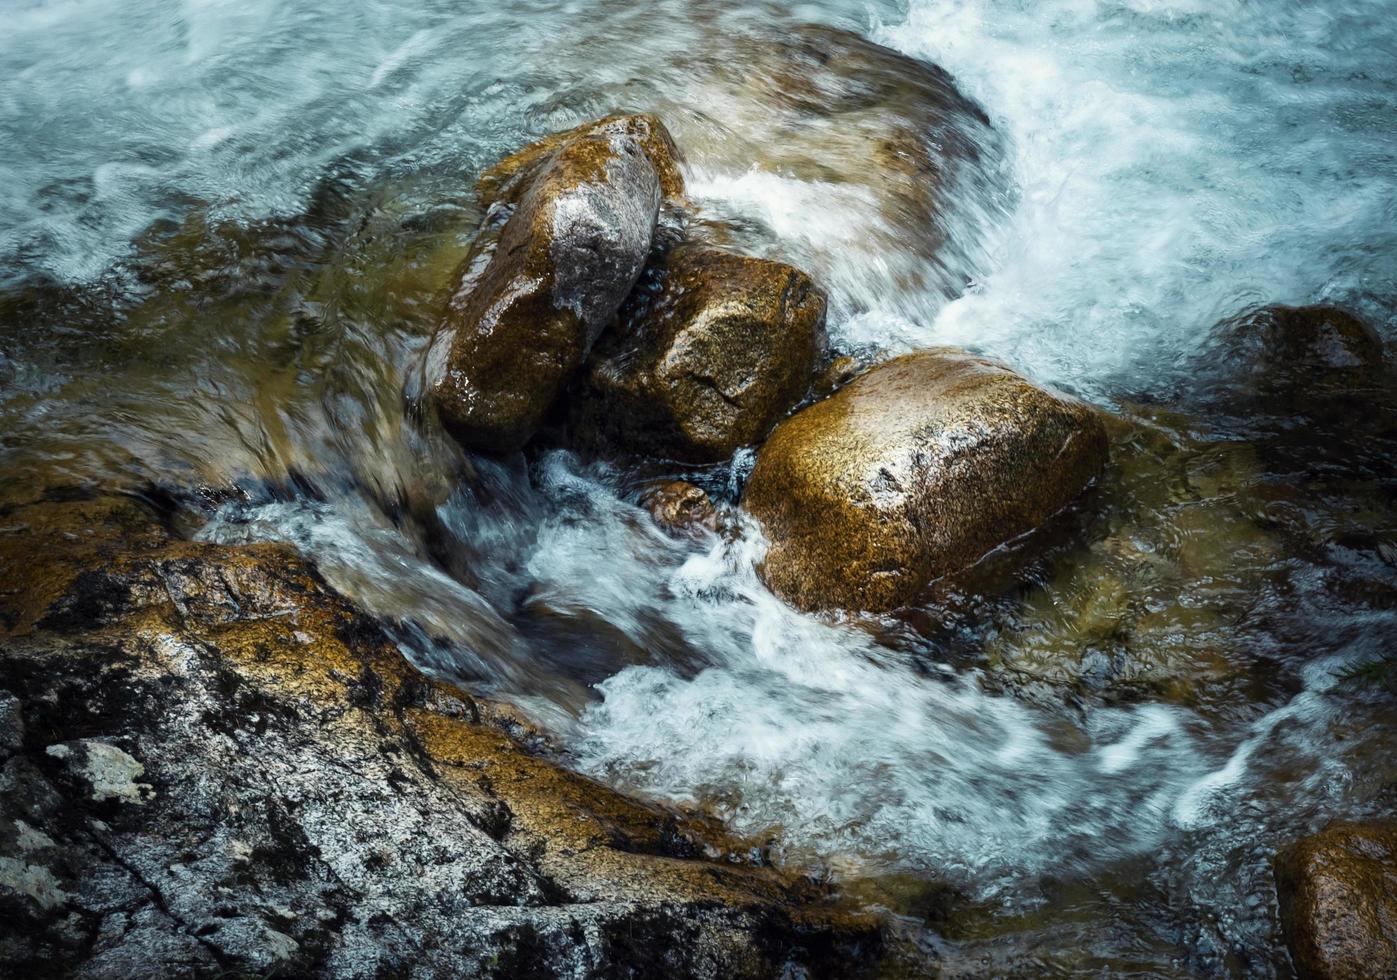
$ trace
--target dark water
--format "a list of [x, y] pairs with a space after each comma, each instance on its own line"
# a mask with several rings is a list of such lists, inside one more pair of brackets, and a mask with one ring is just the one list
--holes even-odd
[[[1393, 197], [1397, 33], [1385, 3], [962, 2], [897, 4], [227, 3], [82, 2], [10, 4], [0, 61], [0, 433], [7, 493], [67, 482], [161, 489], [214, 520], [198, 533], [221, 540], [288, 539], [316, 558], [334, 583], [391, 622], [416, 661], [522, 705], [556, 733], [575, 764], [620, 786], [712, 808], [797, 863], [826, 867], [860, 899], [907, 913], [909, 933], [965, 972], [1284, 976], [1268, 860], [1276, 844], [1335, 817], [1389, 812], [1397, 801], [1393, 693], [1354, 674], [1392, 652], [1396, 551], [1391, 388], [1315, 408], [1210, 404], [1197, 355], [1216, 320], [1259, 302], [1336, 302], [1364, 315], [1390, 341], [1397, 303]], [[892, 352], [946, 342], [974, 347], [1116, 411], [1112, 468], [1092, 496], [1025, 555], [1006, 556], [1004, 588], [937, 599], [896, 618], [837, 621], [798, 614], [770, 595], [753, 573], [759, 533], [681, 542], [661, 533], [635, 503], [644, 480], [678, 470], [585, 461], [559, 449], [503, 461], [469, 458], [404, 402], [403, 385], [431, 336], [443, 287], [481, 217], [470, 189], [478, 170], [529, 138], [617, 108], [661, 110], [686, 152], [689, 188], [706, 215], [743, 228], [744, 246], [802, 264], [830, 289], [837, 347]], [[759, 137], [780, 120], [758, 78], [804, 21], [829, 23], [945, 66], [994, 123], [979, 179], [956, 186], [930, 229], [890, 217], [847, 132], [812, 108], [807, 143], [773, 147]], [[732, 500], [751, 458], [686, 475]], [[836, 104], [850, 79], [812, 69], [812, 89]], [[939, 241], [936, 261], [900, 242]]]

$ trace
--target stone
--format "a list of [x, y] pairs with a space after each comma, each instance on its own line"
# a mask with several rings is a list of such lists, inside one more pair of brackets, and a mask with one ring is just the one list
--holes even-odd
[[685, 481], [665, 481], [646, 488], [642, 493], [639, 501], [659, 526], [669, 532], [682, 534], [695, 533], [703, 529], [714, 531], [718, 530], [719, 518], [718, 511], [710, 497], [702, 488]]
[[1382, 340], [1372, 327], [1345, 311], [1325, 306], [1292, 307], [1272, 306], [1251, 310], [1218, 325], [1199, 363], [1205, 387], [1234, 398], [1279, 398], [1294, 402], [1307, 396], [1356, 395], [1380, 385], [1385, 363]]
[[1397, 822], [1391, 820], [1371, 823], [1338, 823], [1282, 849], [1276, 856], [1275, 868], [1282, 927], [1296, 970], [1302, 980], [1363, 980], [1367, 978], [1397, 976]]
[[462, 265], [460, 284], [448, 302], [445, 319], [428, 356], [425, 374], [440, 416], [449, 432], [468, 449], [496, 453], [517, 450], [530, 438], [630, 292], [650, 251], [661, 195], [660, 180], [640, 141], [629, 134], [590, 135], [564, 143], [539, 166], [498, 235], [484, 235], [480, 252]]
[[[731, 241], [740, 250], [756, 252], [775, 245], [854, 310], [871, 303], [900, 305], [909, 317], [922, 315], [926, 294], [956, 296], [987, 266], [976, 239], [1011, 204], [1013, 182], [1005, 164], [1004, 144], [983, 109], [941, 68], [835, 27], [811, 24], [772, 32], [714, 33], [706, 44], [679, 56], [672, 82], [653, 95], [692, 172], [706, 175], [717, 190], [705, 195], [705, 206], [718, 215], [755, 228]], [[801, 224], [828, 212], [838, 217], [842, 234], [827, 246], [816, 236], [805, 242]], [[763, 226], [781, 224], [779, 233]]]
[[622, 312], [620, 328], [598, 346], [576, 405], [575, 428], [586, 442], [692, 462], [717, 462], [760, 440], [806, 394], [824, 344], [825, 295], [805, 274], [783, 263], [731, 254], [699, 245], [679, 245], [653, 267]]
[[680, 205], [685, 199], [685, 186], [681, 168], [681, 156], [667, 128], [657, 116], [650, 114], [615, 114], [549, 135], [511, 154], [485, 170], [477, 180], [476, 193], [481, 207], [489, 207], [498, 201], [515, 201], [551, 154], [563, 145], [579, 139], [621, 137], [635, 140], [644, 152], [655, 170], [666, 202]]
[[812, 390], [814, 400], [822, 400], [829, 397], [861, 374], [869, 367], [868, 363], [856, 356], [848, 354], [843, 354], [831, 358], [818, 372]]
[[1076, 498], [1101, 471], [1107, 459], [1107, 435], [1097, 412], [1076, 400], [1047, 391], [997, 363], [956, 350], [934, 349], [897, 358], [872, 369], [827, 400], [805, 408], [779, 426], [760, 451], [742, 498], [743, 506], [761, 523], [770, 543], [761, 574], [773, 590], [801, 609], [836, 608], [887, 611], [913, 601], [933, 580], [968, 569], [993, 549], [1036, 528]]
[[312, 566], [284, 545], [222, 545], [179, 539], [162, 516], [128, 495], [37, 498], [0, 507], [11, 533], [0, 536], [0, 569], [25, 569], [0, 587], [0, 675], [24, 712], [27, 741], [0, 768], [0, 976], [125, 976], [470, 977], [567, 976], [766, 977], [790, 968], [815, 976], [841, 976], [878, 959], [883, 939], [876, 921], [835, 903], [827, 886], [761, 862], [758, 849], [704, 816], [633, 800], [541, 756], [548, 740], [512, 712], [417, 671], [373, 620], [331, 590]]

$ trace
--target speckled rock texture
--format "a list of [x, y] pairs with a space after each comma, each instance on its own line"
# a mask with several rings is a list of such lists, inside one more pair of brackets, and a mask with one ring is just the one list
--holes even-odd
[[158, 516], [133, 498], [77, 495], [5, 505], [0, 540], [0, 859], [0, 975], [8, 977], [674, 977], [843, 976], [876, 957], [880, 936], [868, 920], [838, 911], [821, 887], [763, 865], [756, 852], [707, 821], [626, 798], [534, 754], [545, 743], [513, 714], [420, 674], [386, 640], [376, 624], [329, 590], [310, 565], [279, 545], [228, 546], [177, 540]]
[[506, 157], [482, 173], [476, 184], [477, 199], [483, 208], [500, 201], [516, 200], [552, 153], [564, 144], [578, 139], [619, 137], [636, 140], [655, 169], [666, 202], [677, 205], [685, 200], [685, 186], [681, 168], [681, 156], [668, 130], [659, 118], [650, 114], [617, 114], [549, 135]]
[[1096, 412], [1078, 401], [1049, 392], [996, 363], [955, 350], [935, 349], [896, 358], [871, 370], [827, 399], [804, 409], [778, 427], [761, 450], [743, 495], [743, 506], [761, 522], [771, 544], [761, 573], [772, 589], [799, 607], [887, 611], [911, 601], [933, 580], [968, 568], [997, 546], [1034, 529], [1073, 500], [1105, 466], [1108, 436]]
[[737, 449], [760, 441], [807, 393], [825, 343], [826, 296], [806, 275], [785, 263], [731, 254], [700, 245], [679, 245], [651, 266], [622, 310], [619, 327], [598, 345], [576, 404], [575, 429], [584, 440], [598, 446], [692, 462], [713, 462], [728, 458]]
[[1297, 971], [1302, 980], [1365, 980], [1382, 977], [1397, 977], [1397, 821], [1365, 823], [1340, 823], [1329, 827], [1282, 850], [1276, 858], [1276, 876], [1283, 931]]
[[[445, 426], [466, 448], [489, 452], [518, 450], [539, 428], [546, 414], [629, 293], [651, 249], [661, 195], [660, 179], [639, 137], [622, 132], [581, 136], [563, 143], [535, 167], [515, 203], [503, 204], [489, 213], [476, 249], [461, 267], [459, 284], [447, 304], [443, 326], [432, 346], [426, 365], [427, 381]], [[498, 233], [494, 226], [509, 213]]]

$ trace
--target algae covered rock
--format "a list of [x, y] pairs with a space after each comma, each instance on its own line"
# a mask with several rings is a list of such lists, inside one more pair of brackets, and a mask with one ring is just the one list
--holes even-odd
[[906, 355], [876, 367], [828, 399], [803, 410], [779, 426], [761, 450], [743, 496], [743, 506], [761, 522], [770, 542], [762, 576], [776, 592], [800, 607], [888, 610], [911, 601], [933, 580], [973, 565], [992, 549], [1038, 526], [1073, 500], [1102, 469], [1108, 452], [1105, 430], [1095, 411], [1078, 401], [1049, 392], [996, 363], [958, 351], [938, 349]]
[[1282, 850], [1277, 856], [1275, 868], [1283, 931], [1298, 974], [1305, 980], [1361, 980], [1365, 978], [1397, 976], [1397, 822], [1337, 823]]
[[597, 348], [576, 410], [577, 429], [588, 442], [696, 462], [722, 461], [740, 447], [757, 442], [805, 395], [824, 344], [825, 296], [804, 273], [783, 263], [735, 255], [702, 246], [682, 245], [672, 249], [649, 273], [623, 311], [619, 328]]
[[161, 517], [132, 498], [61, 494], [0, 507], [9, 533], [0, 537], [0, 727], [0, 976], [605, 977], [621, 975], [766, 977], [796, 963], [815, 976], [842, 976], [879, 950], [879, 932], [872, 920], [840, 910], [813, 881], [764, 866], [714, 821], [628, 798], [528, 750], [547, 742], [512, 713], [417, 672], [374, 622], [326, 586], [313, 567], [282, 545], [229, 546], [177, 539]]
[[439, 413], [448, 430], [467, 448], [496, 452], [518, 449], [534, 434], [550, 407], [628, 295], [650, 251], [661, 195], [660, 179], [640, 140], [627, 133], [587, 135], [564, 143], [538, 167], [484, 264], [484, 254], [463, 265], [460, 284], [448, 304], [444, 325], [430, 354], [426, 372]]

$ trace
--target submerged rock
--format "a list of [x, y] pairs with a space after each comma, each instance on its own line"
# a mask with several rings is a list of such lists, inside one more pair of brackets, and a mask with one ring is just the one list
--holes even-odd
[[1383, 383], [1384, 357], [1382, 340], [1370, 326], [1343, 310], [1322, 306], [1297, 307], [1271, 306], [1249, 311], [1219, 325], [1200, 365], [1204, 379], [1203, 392], [1216, 398], [1281, 400], [1298, 409], [1308, 400], [1360, 396]]
[[827, 400], [806, 408], [779, 426], [761, 450], [743, 496], [744, 507], [761, 522], [771, 543], [762, 574], [774, 590], [799, 607], [888, 610], [913, 600], [932, 580], [972, 566], [993, 548], [1037, 527], [1077, 496], [1102, 469], [1108, 452], [1105, 430], [1095, 411], [1080, 402], [1046, 391], [996, 363], [958, 351], [938, 349], [903, 356], [876, 367]]
[[443, 330], [434, 344], [427, 370], [437, 407], [446, 427], [467, 448], [493, 452], [517, 450], [534, 434], [562, 389], [581, 364], [630, 291], [650, 250], [661, 196], [660, 179], [639, 138], [620, 132], [582, 136], [564, 143], [536, 167], [494, 246], [463, 265], [461, 283], [449, 303]]
[[173, 539], [159, 518], [131, 498], [44, 499], [5, 508], [0, 563], [8, 572], [0, 594], [0, 723], [0, 973], [7, 976], [584, 977], [618, 976], [759, 977], [792, 970], [846, 976], [876, 955], [880, 936], [869, 920], [842, 913], [814, 883], [753, 862], [749, 845], [731, 839], [713, 822], [629, 799], [524, 749], [517, 717], [417, 672], [366, 616], [328, 589], [311, 566], [281, 545], [226, 546]]
[[825, 296], [805, 274], [783, 263], [735, 255], [702, 246], [681, 245], [672, 249], [651, 271], [623, 310], [619, 329], [598, 347], [577, 405], [576, 428], [583, 438], [595, 444], [652, 453], [693, 462], [726, 460], [737, 448], [757, 442], [805, 395], [824, 344]]
[[1365, 978], [1397, 976], [1397, 821], [1333, 825], [1282, 850], [1276, 857], [1276, 876], [1282, 926], [1298, 974], [1305, 980], [1361, 980]]
[[1288, 488], [1271, 486], [1255, 445], [1208, 438], [1197, 417], [1138, 404], [1104, 417], [1111, 439], [1110, 463], [1096, 484], [1091, 511], [1054, 547], [1044, 548], [1029, 575], [1007, 592], [982, 651], [988, 675], [1020, 696], [1060, 705], [1065, 697], [1147, 698], [1195, 706], [1213, 699], [1263, 698], [1246, 673], [1275, 674], [1274, 665], [1257, 659], [1255, 651], [1266, 647], [1258, 598], [1283, 589], [1288, 544], [1276, 518], [1287, 508]]
[[[798, 263], [841, 298], [848, 297], [856, 305], [904, 302], [920, 311], [921, 294], [958, 295], [981, 266], [980, 237], [1006, 200], [1012, 183], [1002, 171], [1003, 145], [984, 111], [942, 69], [834, 27], [806, 25], [772, 34], [720, 35], [681, 58], [671, 82], [658, 92], [632, 95], [654, 101], [684, 151], [686, 164], [709, 183], [704, 203], [721, 214], [783, 227], [768, 238], [802, 251]], [[829, 214], [844, 226], [836, 242], [804, 234], [800, 223]], [[765, 240], [760, 229], [751, 237], [731, 240], [746, 250]]]

